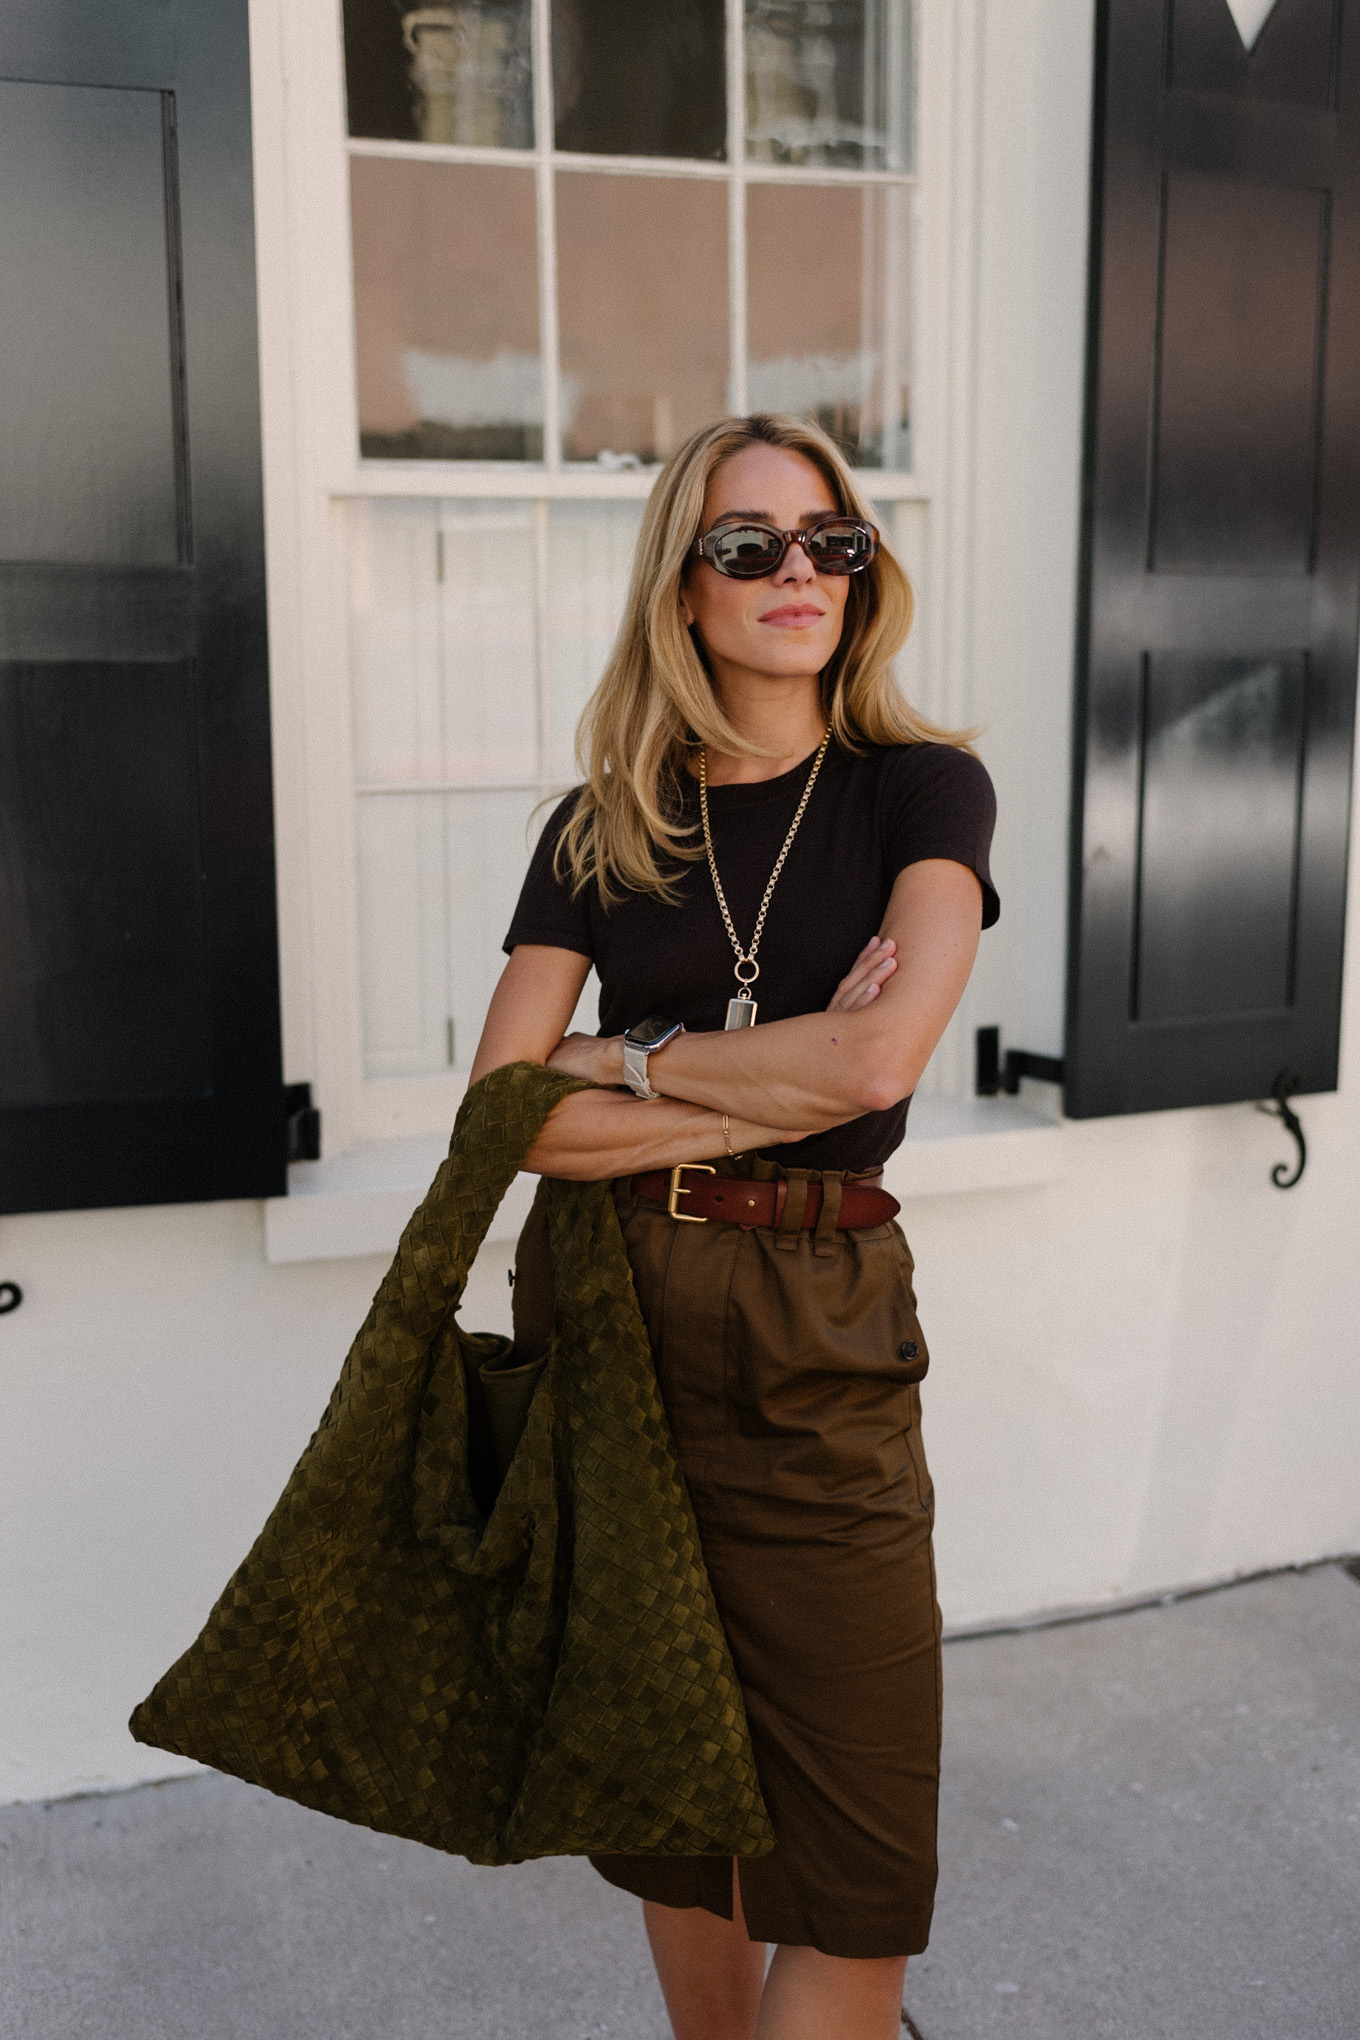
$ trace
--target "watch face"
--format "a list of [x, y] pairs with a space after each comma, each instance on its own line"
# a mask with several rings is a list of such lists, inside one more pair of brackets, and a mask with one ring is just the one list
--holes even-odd
[[679, 1023], [663, 1016], [652, 1015], [629, 1028], [624, 1039], [632, 1046], [648, 1049], [653, 1048], [679, 1031]]

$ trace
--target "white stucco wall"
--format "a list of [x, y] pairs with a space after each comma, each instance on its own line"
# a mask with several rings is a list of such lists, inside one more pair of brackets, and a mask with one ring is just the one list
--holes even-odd
[[[1059, 1178], [1039, 1188], [924, 1200], [905, 1212], [934, 1362], [926, 1390], [927, 1439], [938, 1487], [940, 1588], [947, 1621], [958, 1625], [1171, 1587], [1360, 1546], [1360, 1252], [1360, 912], [1360, 870], [1352, 879], [1342, 1092], [1302, 1104], [1311, 1157], [1303, 1184], [1281, 1195], [1267, 1173], [1290, 1149], [1279, 1127], [1244, 1106], [1066, 1126]], [[126, 1713], [189, 1639], [257, 1531], [317, 1418], [382, 1269], [376, 1260], [268, 1267], [255, 1204], [0, 1219], [0, 1275], [24, 1284], [24, 1307], [0, 1322], [0, 1802], [125, 1783], [178, 1768], [126, 1737]], [[984, 945], [974, 1017], [1001, 1019], [1009, 1038], [1037, 1050], [1060, 1050], [1072, 618], [1074, 610], [1090, 56], [1090, 0], [995, 0], [984, 12], [972, 681], [1002, 808], [995, 863], [1006, 911]], [[465, 1321], [489, 1328], [508, 1321], [507, 1248], [495, 1248], [476, 1272]]]

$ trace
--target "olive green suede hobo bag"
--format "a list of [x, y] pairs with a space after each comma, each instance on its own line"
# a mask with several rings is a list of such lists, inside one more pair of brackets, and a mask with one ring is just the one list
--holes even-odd
[[214, 1608], [201, 1635], [131, 1716], [132, 1734], [326, 1813], [489, 1864], [574, 1853], [763, 1855], [775, 1840], [756, 1778], [743, 1702], [702, 1559], [693, 1513], [674, 1451], [608, 1183], [545, 1186], [557, 1302], [552, 1343], [522, 1424], [492, 1395], [492, 1425], [509, 1457], [502, 1482], [469, 1442], [469, 1386], [509, 1359], [506, 1340], [463, 1332], [455, 1316], [474, 1254], [547, 1113], [580, 1083], [519, 1063], [473, 1085], [459, 1111], [448, 1158], [408, 1225], [323, 1416], [260, 1537]]

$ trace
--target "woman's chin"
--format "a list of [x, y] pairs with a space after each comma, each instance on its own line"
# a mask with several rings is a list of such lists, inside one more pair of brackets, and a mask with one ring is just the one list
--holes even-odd
[[745, 657], [732, 658], [730, 665], [743, 667], [750, 674], [775, 682], [804, 680], [819, 674], [835, 652], [834, 643], [829, 646], [818, 636], [789, 632], [782, 639], [771, 642], [760, 642], [749, 648]]

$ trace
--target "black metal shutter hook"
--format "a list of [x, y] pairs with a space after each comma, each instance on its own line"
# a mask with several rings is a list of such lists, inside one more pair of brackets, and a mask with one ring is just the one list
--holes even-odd
[[1272, 1102], [1259, 1102], [1256, 1109], [1269, 1116], [1278, 1117], [1297, 1145], [1297, 1162], [1291, 1175], [1288, 1163], [1278, 1163], [1271, 1169], [1271, 1180], [1279, 1189], [1286, 1190], [1297, 1185], [1305, 1170], [1307, 1158], [1306, 1140], [1301, 1123], [1289, 1104], [1289, 1095], [1299, 1080], [1289, 1071], [1280, 1071], [1272, 1087]]

